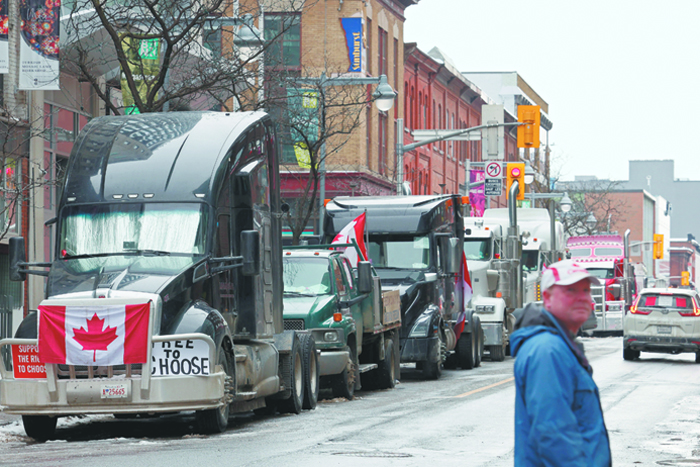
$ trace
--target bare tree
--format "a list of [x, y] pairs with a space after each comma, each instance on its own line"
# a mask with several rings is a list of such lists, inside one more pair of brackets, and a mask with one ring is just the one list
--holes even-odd
[[[173, 110], [198, 110], [214, 108], [228, 110], [259, 108], [266, 105], [257, 99], [264, 84], [260, 76], [262, 56], [277, 36], [264, 37], [256, 27], [261, 11], [257, 3], [234, 0], [210, 0], [203, 2], [183, 2], [176, 0], [78, 0], [73, 4], [70, 16], [60, 25], [68, 32], [62, 48], [62, 66], [65, 71], [88, 83], [112, 114]], [[275, 0], [276, 7], [287, 12], [300, 11], [310, 0]]]
[[578, 235], [590, 235], [596, 233], [606, 233], [613, 229], [615, 220], [620, 220], [626, 211], [627, 204], [624, 198], [615, 194], [620, 188], [622, 182], [616, 181], [592, 179], [584, 181], [563, 183], [559, 182], [559, 189], [567, 191], [572, 203], [571, 211], [560, 216], [566, 233], [571, 236]]

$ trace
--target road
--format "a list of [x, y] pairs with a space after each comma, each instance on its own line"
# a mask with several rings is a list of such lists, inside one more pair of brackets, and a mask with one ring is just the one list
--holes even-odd
[[[279, 466], [396, 466], [513, 466], [513, 418], [514, 392], [511, 357], [503, 363], [484, 361], [482, 367], [471, 371], [446, 370], [439, 381], [421, 381], [409, 370], [403, 369], [402, 380], [394, 390], [359, 392], [355, 400], [327, 399], [320, 402], [316, 410], [297, 415], [255, 416], [237, 416], [225, 433], [213, 436], [194, 435], [193, 417], [183, 416], [143, 420], [117, 420], [110, 416], [63, 419], [59, 421], [58, 440], [40, 444], [26, 438], [20, 424], [16, 422], [0, 427], [0, 465], [65, 466], [205, 466], [222, 465], [248, 467]], [[643, 354], [640, 361], [626, 362], [622, 359], [621, 338], [583, 338], [602, 397], [602, 403], [610, 435], [615, 465], [700, 465], [700, 372], [692, 354], [679, 355]]]

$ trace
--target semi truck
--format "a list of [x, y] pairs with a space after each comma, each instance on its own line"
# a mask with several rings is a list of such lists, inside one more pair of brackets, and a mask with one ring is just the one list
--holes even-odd
[[630, 232], [628, 229], [624, 236], [617, 234], [604, 234], [581, 236], [572, 236], [567, 241], [567, 255], [578, 262], [602, 281], [601, 286], [591, 286], [591, 294], [595, 303], [594, 310], [597, 320], [597, 326], [593, 333], [604, 333], [621, 334], [623, 330], [623, 321], [625, 313], [633, 303], [637, 292], [637, 284], [635, 270], [635, 266], [629, 262], [629, 238]]
[[382, 291], [381, 279], [368, 261], [359, 261], [355, 269], [342, 249], [355, 247], [351, 244], [341, 245], [288, 246], [283, 255], [284, 275], [284, 327], [289, 330], [305, 330], [313, 335], [319, 352], [319, 372], [321, 379], [321, 388], [331, 389], [333, 397], [353, 398], [356, 389], [392, 389], [400, 376], [399, 353], [399, 329], [401, 325], [399, 294], [398, 290]]
[[[273, 123], [264, 112], [179, 112], [175, 113], [100, 117], [91, 121], [79, 135], [71, 155], [57, 211], [53, 261], [45, 263], [26, 263], [24, 238], [10, 238], [10, 273], [12, 280], [24, 280], [29, 273], [46, 276], [44, 301], [22, 321], [13, 339], [0, 340], [0, 347], [10, 347], [13, 365], [1, 364], [0, 402], [6, 412], [21, 415], [26, 433], [39, 441], [54, 437], [57, 417], [78, 414], [114, 414], [122, 417], [194, 411], [199, 431], [206, 433], [225, 431], [230, 413], [272, 408], [293, 414], [316, 404], [317, 354], [312, 334], [283, 330], [281, 224], [283, 209], [279, 194], [278, 148]], [[34, 362], [29, 373], [26, 362]]]
[[464, 306], [461, 285], [463, 277], [460, 268], [464, 241], [463, 198], [456, 195], [409, 196], [384, 197], [337, 197], [326, 203], [323, 227], [326, 243], [330, 243], [339, 231], [362, 213], [366, 213], [367, 248], [370, 262], [380, 277], [383, 291], [399, 290], [400, 298], [401, 322], [399, 345], [401, 363], [415, 363], [425, 379], [438, 379], [449, 357], [464, 369], [471, 369], [480, 364], [483, 345], [483, 334], [479, 318]]
[[[486, 209], [482, 218], [465, 218], [465, 253], [470, 271], [473, 293], [469, 306], [479, 316], [485, 335], [485, 347], [489, 352], [492, 361], [503, 361], [507, 353], [510, 335], [513, 330], [515, 319], [511, 313], [525, 303], [541, 300], [539, 285], [542, 270], [550, 261], [552, 250], [550, 215], [546, 209], [518, 209], [514, 214], [507, 209]], [[556, 221], [555, 226], [556, 243], [554, 252], [557, 260], [564, 257], [563, 227]], [[511, 225], [514, 220], [519, 230], [515, 233]], [[512, 245], [507, 246], [510, 228]]]

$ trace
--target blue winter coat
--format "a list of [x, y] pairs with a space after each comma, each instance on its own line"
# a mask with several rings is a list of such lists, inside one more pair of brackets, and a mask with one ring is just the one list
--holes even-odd
[[591, 376], [592, 371], [582, 351], [570, 339], [560, 324], [549, 312], [530, 303], [518, 320], [520, 328], [511, 335], [511, 352], [516, 358], [514, 368], [516, 387], [515, 430], [515, 466], [611, 466], [611, 457], [609, 439], [603, 418], [598, 389]]

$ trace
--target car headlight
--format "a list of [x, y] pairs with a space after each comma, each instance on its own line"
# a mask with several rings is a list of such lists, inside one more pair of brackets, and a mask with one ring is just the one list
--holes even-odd
[[408, 337], [427, 337], [430, 330], [430, 326], [432, 315], [431, 313], [424, 313], [417, 319], [412, 328], [410, 332]]
[[495, 305], [477, 305], [475, 309], [477, 313], [494, 313], [495, 311]]
[[326, 342], [337, 342], [339, 341], [339, 337], [338, 333], [333, 331], [328, 331], [330, 332], [325, 332], [323, 336], [323, 340]]

